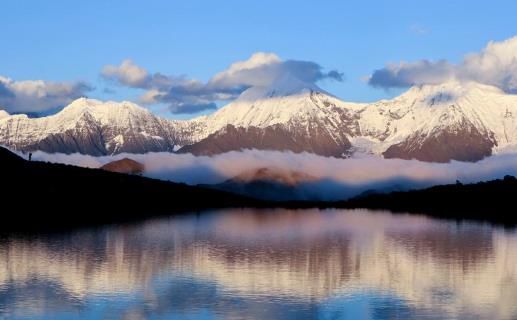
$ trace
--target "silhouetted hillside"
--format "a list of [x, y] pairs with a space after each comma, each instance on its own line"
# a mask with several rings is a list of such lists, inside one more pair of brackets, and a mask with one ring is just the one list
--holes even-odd
[[475, 219], [515, 225], [517, 221], [516, 207], [517, 179], [508, 175], [505, 179], [466, 185], [461, 184], [438, 186], [422, 190], [384, 194], [369, 194], [346, 201], [336, 202], [310, 202], [304, 201], [282, 202], [267, 202], [212, 189], [151, 179], [138, 176], [110, 172], [98, 169], [90, 169], [60, 164], [27, 161], [0, 147], [0, 162], [2, 169], [0, 189], [2, 205], [0, 230], [45, 230], [112, 222], [126, 221], [182, 212], [219, 208], [245, 207], [322, 208], [365, 208], [429, 214], [434, 216], [453, 219]]
[[385, 194], [370, 194], [339, 203], [338, 207], [357, 208], [384, 209], [401, 212], [408, 212], [423, 213], [445, 218], [460, 219], [476, 219], [513, 225], [517, 223], [517, 178], [508, 175], [504, 179], [472, 184], [458, 184], [437, 186], [422, 190], [403, 192], [396, 192]]
[[70, 226], [121, 221], [147, 217], [157, 214], [165, 214], [182, 211], [192, 211], [211, 208], [254, 206], [263, 205], [259, 201], [221, 191], [146, 178], [138, 176], [115, 173], [97, 169], [90, 169], [60, 164], [27, 161], [0, 147], [0, 163], [2, 167], [0, 190], [2, 204], [0, 228], [9, 230], [18, 229], [37, 229], [58, 228]]

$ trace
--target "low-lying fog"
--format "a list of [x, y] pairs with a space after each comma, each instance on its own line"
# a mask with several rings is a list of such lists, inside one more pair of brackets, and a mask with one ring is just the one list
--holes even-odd
[[33, 153], [33, 159], [95, 168], [112, 161], [124, 158], [129, 158], [144, 164], [146, 169], [144, 175], [148, 177], [187, 183], [192, 185], [199, 184], [217, 184], [241, 174], [262, 168], [273, 168], [281, 172], [300, 172], [315, 178], [311, 181], [301, 184], [295, 188], [300, 191], [300, 198], [324, 200], [333, 200], [349, 198], [369, 190], [387, 191], [392, 190], [403, 190], [426, 187], [438, 184], [454, 183], [458, 180], [464, 183], [469, 183], [500, 178], [506, 175], [517, 175], [517, 155], [508, 154], [496, 155], [475, 163], [451, 161], [450, 163], [428, 163], [414, 160], [384, 159], [374, 156], [368, 156], [346, 159], [328, 158], [307, 153], [297, 154], [290, 152], [248, 150], [240, 152], [231, 152], [210, 157], [185, 154], [159, 153], [137, 154], [121, 154], [114, 156], [95, 157], [77, 154], [68, 155], [37, 152]]

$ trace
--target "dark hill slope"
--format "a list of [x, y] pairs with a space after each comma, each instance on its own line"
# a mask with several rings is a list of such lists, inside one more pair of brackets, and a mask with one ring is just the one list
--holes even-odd
[[156, 214], [165, 214], [183, 211], [191, 211], [213, 208], [254, 206], [260, 206], [264, 203], [246, 197], [234, 195], [226, 192], [181, 184], [151, 179], [138, 176], [109, 172], [98, 169], [90, 169], [67, 165], [30, 161], [25, 160], [3, 148], [0, 148], [0, 163], [2, 167], [0, 187], [1, 228], [6, 229], [18, 228], [25, 229], [39, 229], [121, 221], [147, 217]]
[[404, 192], [396, 192], [385, 194], [370, 194], [339, 203], [337, 207], [380, 209], [386, 209], [401, 212], [412, 212], [428, 214], [440, 217], [456, 219], [475, 219], [514, 225], [517, 224], [517, 179], [511, 176], [507, 176], [503, 179], [473, 184], [457, 184], [437, 186], [426, 189]]

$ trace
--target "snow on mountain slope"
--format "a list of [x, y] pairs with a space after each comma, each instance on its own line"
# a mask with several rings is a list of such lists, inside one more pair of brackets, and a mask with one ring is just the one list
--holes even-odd
[[6, 118], [10, 116], [9, 113], [5, 112], [7, 111], [1, 110], [1, 106], [0, 108], [0, 119]]
[[[270, 141], [264, 142], [263, 138], [273, 139], [272, 135], [282, 136], [287, 135], [296, 136], [303, 132], [306, 139], [300, 143], [289, 141], [285, 149], [297, 152], [301, 149], [325, 155], [337, 156], [354, 153], [371, 153], [390, 157], [445, 162], [452, 159], [470, 161], [478, 160], [500, 150], [506, 150], [517, 143], [517, 124], [514, 117], [517, 113], [517, 96], [506, 94], [497, 88], [476, 83], [463, 83], [452, 81], [439, 85], [428, 85], [413, 87], [399, 97], [370, 104], [345, 103], [314, 86], [310, 87], [294, 82], [276, 84], [270, 88], [251, 88], [238, 99], [213, 114], [197, 121], [204, 123], [205, 128], [195, 140], [203, 140], [181, 150], [198, 154], [211, 154], [246, 148], [263, 148], [278, 149], [282, 147]], [[315, 147], [322, 144], [327, 146], [322, 150]], [[321, 139], [322, 133], [328, 133], [328, 137]], [[271, 133], [272, 127], [276, 133]]]
[[184, 148], [179, 151], [206, 155], [249, 148], [277, 150], [288, 150], [296, 152], [306, 151], [324, 155], [340, 157], [347, 153], [351, 146], [348, 137], [356, 133], [357, 128], [355, 112], [365, 106], [360, 104], [346, 103], [332, 96], [316, 86], [304, 83], [294, 79], [283, 79], [267, 87], [253, 87], [245, 91], [238, 99], [222, 108], [209, 116], [193, 120], [193, 123], [204, 123], [204, 129], [199, 131], [195, 138], [198, 142]]
[[[361, 136], [370, 139], [369, 151], [391, 157], [413, 158], [431, 161], [447, 161], [447, 159], [468, 160], [478, 160], [505, 146], [517, 143], [517, 124], [514, 119], [517, 109], [517, 96], [505, 94], [497, 88], [476, 83], [449, 82], [441, 85], [426, 85], [412, 88], [407, 92], [392, 100], [385, 100], [370, 105], [361, 112], [359, 121]], [[433, 153], [445, 153], [438, 159], [433, 159]], [[395, 145], [403, 149], [395, 152]], [[454, 152], [460, 153], [455, 157]]]
[[400, 96], [392, 100], [385, 100], [372, 104], [362, 112], [360, 122], [362, 135], [377, 137], [380, 141], [389, 138], [391, 142], [403, 139], [416, 131], [423, 131], [427, 134], [431, 134], [436, 131], [447, 127], [463, 119], [467, 119], [478, 127], [488, 127], [497, 130], [501, 123], [501, 110], [516, 108], [517, 97], [505, 94], [497, 88], [475, 83], [462, 84], [457, 82], [450, 82], [440, 85], [426, 85], [412, 88]]
[[[290, 150], [296, 152], [306, 151], [331, 156], [341, 156], [349, 150], [350, 144], [347, 137], [355, 133], [357, 126], [353, 111], [360, 109], [364, 105], [343, 102], [314, 85], [304, 83], [297, 80], [284, 78], [267, 87], [254, 87], [247, 90], [236, 100], [207, 117], [197, 120], [203, 123], [205, 127], [200, 136], [196, 137], [202, 145], [200, 149], [196, 144], [183, 150], [200, 154], [210, 154], [245, 148], [251, 148], [281, 150]], [[201, 140], [209, 138], [206, 142]]]
[[355, 110], [362, 106], [361, 104], [346, 103], [332, 96], [316, 86], [304, 83], [296, 79], [283, 79], [267, 87], [253, 87], [245, 91], [238, 99], [217, 111], [206, 119], [210, 131], [219, 129], [229, 124], [239, 127], [257, 127], [261, 128], [278, 124], [286, 124], [295, 120], [305, 124], [310, 120], [321, 119], [328, 119], [335, 127], [339, 127], [339, 111]]
[[96, 100], [82, 98], [75, 101], [56, 114], [51, 116], [39, 118], [29, 118], [25, 115], [14, 115], [0, 119], [0, 137], [3, 144], [16, 149], [27, 150], [41, 150], [49, 152], [61, 152], [68, 153], [77, 152], [95, 155], [101, 155], [128, 152], [140, 153], [151, 151], [172, 151], [174, 147], [174, 138], [169, 122], [158, 118], [145, 109], [129, 102], [103, 102]]
[[310, 152], [328, 156], [342, 157], [358, 153], [371, 153], [390, 157], [445, 162], [452, 159], [474, 161], [494, 153], [517, 149], [517, 95], [507, 94], [494, 87], [473, 83], [450, 82], [439, 85], [427, 85], [414, 87], [398, 97], [369, 104], [346, 103], [315, 86], [290, 78], [282, 78], [267, 87], [253, 87], [245, 91], [239, 98], [210, 115], [186, 121], [159, 119], [147, 110], [129, 102], [104, 102], [88, 99], [78, 99], [57, 114], [41, 118], [31, 119], [26, 116], [0, 113], [0, 144], [24, 150], [43, 150], [49, 152], [79, 152], [95, 155], [125, 152], [174, 151], [180, 146], [185, 146], [179, 151], [207, 155], [249, 148]]

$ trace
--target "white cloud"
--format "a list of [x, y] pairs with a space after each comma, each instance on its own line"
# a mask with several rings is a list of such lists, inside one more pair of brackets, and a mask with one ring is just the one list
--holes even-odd
[[101, 74], [105, 77], [119, 82], [125, 85], [133, 87], [140, 87], [145, 86], [145, 84], [148, 80], [149, 75], [147, 70], [136, 65], [132, 60], [126, 59], [118, 66], [112, 65], [108, 65], [104, 67]]
[[235, 62], [227, 69], [218, 73], [209, 80], [208, 85], [214, 87], [228, 87], [251, 86], [264, 86], [274, 81], [274, 78], [279, 76], [278, 74], [278, 67], [282, 65], [282, 61], [276, 54], [270, 53], [259, 52], [252, 55], [248, 60]]
[[216, 74], [205, 83], [198, 80], [181, 77], [167, 76], [159, 73], [151, 74], [145, 69], [135, 64], [130, 60], [124, 60], [119, 66], [109, 65], [103, 68], [102, 76], [107, 79], [115, 81], [122, 85], [146, 90], [139, 100], [143, 103], [165, 103], [169, 105], [169, 109], [174, 113], [192, 113], [215, 108], [218, 101], [228, 101], [234, 99], [246, 89], [256, 86], [267, 86], [279, 79], [288, 76], [305, 83], [312, 84], [324, 79], [342, 80], [342, 74], [334, 70], [325, 73], [321, 66], [316, 63], [308, 61], [283, 60], [273, 53], [258, 52], [252, 55], [249, 59], [233, 63], [225, 70]]
[[404, 87], [423, 84], [439, 84], [455, 78], [455, 67], [444, 60], [436, 62], [423, 60], [415, 62], [401, 62], [397, 64], [393, 63], [388, 64], [385, 68], [377, 70], [374, 73], [368, 80], [369, 84], [376, 87]]
[[276, 54], [259, 52], [254, 54], [247, 60], [234, 63], [226, 70], [217, 74], [208, 82], [208, 86], [225, 88], [232, 87], [240, 87], [267, 86], [279, 79], [288, 76], [306, 83], [313, 84], [320, 80], [327, 78], [342, 81], [342, 74], [336, 71], [323, 72], [321, 66], [316, 63], [308, 61], [301, 61], [291, 60], [283, 61]]
[[397, 64], [388, 64], [383, 68], [375, 71], [371, 76], [369, 80], [369, 84], [376, 87], [388, 88], [397, 87], [406, 87], [414, 85], [441, 83], [453, 79], [460, 81], [473, 81], [498, 87], [506, 92], [513, 93], [517, 93], [517, 36], [504, 41], [498, 42], [490, 42], [481, 52], [468, 54], [464, 58], [462, 62], [458, 64], [453, 64], [444, 60], [435, 62], [424, 60], [410, 63], [406, 62], [402, 62]]
[[304, 195], [310, 195], [313, 199], [334, 200], [355, 196], [367, 190], [375, 189], [382, 190], [403, 190], [413, 188], [421, 188], [439, 184], [455, 183], [457, 179], [464, 183], [469, 183], [500, 178], [506, 175], [517, 175], [517, 155], [511, 154], [492, 156], [475, 163], [453, 161], [449, 163], [431, 163], [414, 160], [386, 159], [374, 156], [348, 159], [329, 158], [307, 153], [298, 154], [287, 152], [249, 150], [241, 152], [231, 152], [211, 157], [202, 156], [198, 157], [188, 154], [155, 153], [143, 154], [122, 154], [112, 157], [95, 157], [76, 154], [70, 155], [34, 152], [33, 159], [91, 167], [95, 168], [114, 160], [128, 157], [144, 164], [146, 168], [145, 175], [149, 177], [191, 184], [211, 184], [220, 183], [239, 174], [266, 167], [302, 172], [318, 179], [319, 182], [306, 187], [302, 190]]
[[159, 99], [159, 96], [163, 93], [157, 89], [149, 89], [139, 98], [139, 102], [143, 103], [144, 104], [151, 104], [158, 103]]
[[17, 81], [4, 77], [0, 76], [0, 107], [11, 113], [31, 112], [36, 113], [44, 112], [50, 110], [59, 108], [65, 106], [75, 99], [85, 96], [88, 91], [93, 90], [90, 86], [83, 82], [57, 82], [38, 80], [33, 80]]
[[212, 83], [226, 83], [226, 86], [239, 85], [243, 81], [238, 79], [241, 73], [246, 72], [267, 66], [274, 65], [278, 65], [282, 63], [282, 61], [277, 55], [272, 53], [259, 52], [252, 55], [248, 60], [235, 62], [236, 63], [231, 64], [229, 68], [215, 75], [210, 81]]
[[470, 54], [466, 56], [462, 64], [459, 68], [458, 77], [462, 79], [468, 79], [496, 86], [508, 92], [517, 92], [517, 36], [501, 42], [491, 42], [479, 53]]

